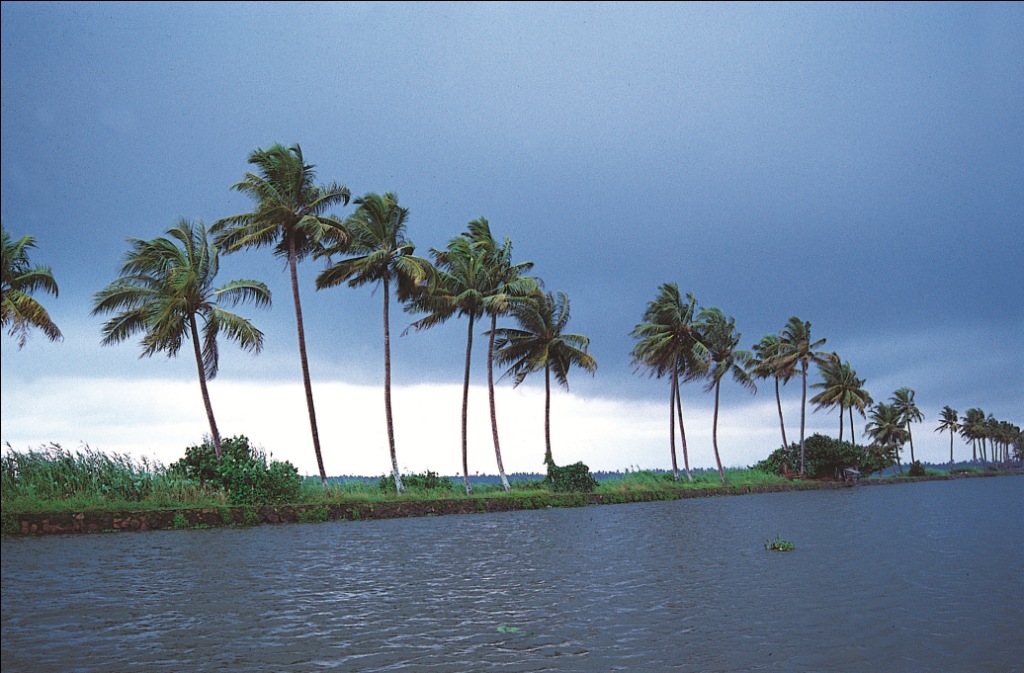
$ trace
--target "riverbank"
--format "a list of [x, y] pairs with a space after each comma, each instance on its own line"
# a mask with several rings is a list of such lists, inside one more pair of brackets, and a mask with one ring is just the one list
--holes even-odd
[[861, 480], [856, 482], [800, 481], [781, 484], [752, 484], [711, 487], [588, 493], [557, 493], [545, 492], [497, 494], [451, 498], [405, 496], [392, 500], [377, 500], [356, 498], [309, 504], [285, 505], [196, 507], [140, 510], [103, 510], [72, 512], [2, 512], [2, 531], [4, 535], [31, 536], [176, 529], [189, 529], [270, 524], [345, 521], [532, 510], [559, 507], [578, 507], [738, 495], [841, 489], [982, 477], [1008, 476], [1012, 473], [987, 472], [983, 473]]

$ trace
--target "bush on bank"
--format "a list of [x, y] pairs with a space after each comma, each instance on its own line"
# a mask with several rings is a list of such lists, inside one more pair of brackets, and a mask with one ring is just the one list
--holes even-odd
[[[831, 479], [841, 475], [842, 469], [850, 467], [856, 469], [864, 475], [870, 475], [896, 464], [895, 450], [888, 447], [870, 446], [864, 447], [819, 434], [815, 434], [805, 439], [804, 458], [807, 477], [815, 479]], [[752, 468], [775, 474], [781, 474], [785, 464], [791, 472], [799, 472], [801, 461], [800, 443], [793, 443], [786, 447], [782, 446]]]

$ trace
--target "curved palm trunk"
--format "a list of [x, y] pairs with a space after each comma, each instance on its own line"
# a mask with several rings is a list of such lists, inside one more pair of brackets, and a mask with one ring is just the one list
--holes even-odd
[[555, 465], [551, 448], [550, 425], [550, 366], [545, 362], [545, 443], [546, 447], [544, 463], [549, 469]]
[[304, 386], [314, 448], [322, 484], [325, 491], [329, 492], [328, 483], [323, 461], [318, 432], [306, 350], [305, 338], [297, 276], [296, 253], [294, 239], [289, 239], [289, 268], [297, 326], [297, 331], [301, 365]]
[[720, 380], [716, 382], [715, 391], [715, 407], [713, 421], [713, 445], [717, 464], [722, 484], [725, 485], [726, 481], [721, 461], [717, 443], [717, 425], [719, 410], [719, 401], [720, 385], [721, 381]]
[[679, 481], [679, 472], [676, 452], [675, 435], [675, 429], [676, 411], [675, 407], [677, 395], [678, 378], [674, 367], [670, 388], [670, 402], [669, 406], [670, 418], [670, 449], [673, 477], [675, 481]]
[[684, 467], [689, 481], [693, 483], [693, 478], [688, 459], [688, 450], [682, 411], [681, 396], [681, 386], [677, 381], [676, 388], [676, 402], [679, 420], [682, 448], [684, 459]]
[[190, 325], [198, 371], [199, 381], [204, 404], [211, 432], [211, 437], [214, 445], [216, 458], [221, 459], [222, 451], [221, 438], [215, 420], [211, 400], [209, 395], [199, 342], [199, 335], [197, 326], [194, 317], [190, 317]]
[[493, 439], [497, 464], [503, 488], [508, 493], [511, 489], [504, 470], [500, 446], [496, 413], [495, 392], [493, 373], [494, 342], [495, 336], [497, 314], [492, 314], [491, 326], [488, 347], [487, 369], [491, 423]]
[[782, 407], [781, 405], [780, 384], [779, 379], [775, 377], [775, 388], [777, 403], [778, 414], [779, 416], [783, 447], [788, 448], [788, 444], [785, 430]]
[[806, 477], [805, 470], [805, 427], [806, 407], [807, 385], [807, 370], [808, 364], [805, 360], [802, 365], [802, 394], [801, 415], [800, 438], [801, 455], [800, 476], [802, 478]]
[[471, 353], [473, 338], [473, 332], [474, 316], [470, 313], [465, 363], [464, 386], [461, 424], [462, 422], [462, 457], [464, 480], [465, 493], [469, 495], [472, 491], [468, 475], [468, 406], [470, 375]]
[[389, 315], [389, 284], [388, 277], [384, 276], [383, 282], [384, 308], [383, 312], [384, 340], [385, 412], [390, 454], [397, 493], [402, 495], [405, 491], [397, 461], [393, 422], [391, 395], [391, 369], [390, 346]]
[[912, 465], [915, 462], [914, 449], [911, 429], [910, 428], [910, 423], [908, 422], [906, 427], [908, 434], [909, 443], [910, 443], [911, 461]]

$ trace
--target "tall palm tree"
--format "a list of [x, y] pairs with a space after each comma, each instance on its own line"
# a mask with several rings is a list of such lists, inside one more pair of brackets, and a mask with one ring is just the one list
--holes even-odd
[[[217, 338], [222, 334], [248, 351], [258, 353], [262, 348], [263, 334], [246, 319], [224, 309], [221, 305], [228, 302], [233, 306], [247, 302], [260, 306], [270, 305], [271, 295], [265, 284], [254, 280], [234, 280], [218, 288], [213, 286], [219, 267], [218, 247], [210, 241], [204, 224], [182, 219], [162, 237], [149, 241], [128, 238], [130, 249], [117, 279], [95, 295], [93, 314], [109, 313], [116, 314], [103, 325], [103, 345], [115, 344], [141, 332], [142, 357], [164, 352], [171, 358], [178, 353], [184, 341], [191, 340], [196, 361], [201, 392], [217, 457], [221, 456], [221, 440], [215, 420], [207, 384], [219, 372]], [[204, 322], [201, 339], [197, 319]]]
[[296, 264], [329, 244], [338, 245], [347, 238], [347, 232], [336, 217], [327, 215], [328, 210], [348, 203], [350, 196], [348, 188], [335, 183], [319, 186], [315, 184], [315, 166], [305, 164], [300, 146], [285, 147], [277, 143], [266, 149], [257, 149], [249, 155], [248, 162], [256, 167], [256, 173], [250, 172], [231, 188], [253, 199], [255, 210], [221, 219], [212, 226], [218, 244], [226, 254], [243, 249], [272, 246], [275, 255], [286, 260], [291, 283], [303, 382], [315, 454], [323, 487], [329, 491], [321, 450], [310, 378]]
[[947, 404], [942, 410], [939, 424], [935, 431], [938, 432], [948, 431], [950, 434], [950, 467], [954, 464], [953, 449], [953, 444], [954, 436], [959, 432], [960, 428], [958, 412]]
[[58, 297], [58, 287], [50, 268], [45, 266], [31, 266], [29, 251], [36, 247], [35, 239], [29, 235], [13, 241], [10, 233], [0, 224], [2, 235], [2, 273], [0, 277], [0, 293], [2, 297], [0, 304], [0, 328], [6, 329], [11, 336], [17, 339], [19, 350], [26, 344], [29, 328], [38, 328], [51, 342], [63, 339], [62, 334], [45, 309], [32, 295], [37, 289]]
[[490, 254], [486, 247], [474, 245], [470, 236], [462, 235], [451, 239], [446, 250], [431, 249], [436, 272], [426, 292], [421, 293], [409, 304], [409, 310], [428, 313], [426, 317], [412, 323], [411, 329], [426, 329], [443, 323], [456, 314], [468, 317], [467, 342], [465, 360], [462, 408], [462, 455], [464, 486], [467, 494], [472, 493], [468, 472], [468, 407], [471, 357], [475, 322], [483, 316], [489, 281], [488, 270]]
[[864, 411], [872, 402], [871, 396], [863, 388], [864, 380], [858, 378], [849, 362], [841, 362], [837, 354], [833, 353], [833, 358], [818, 366], [823, 380], [812, 385], [812, 389], [820, 389], [822, 392], [812, 397], [810, 401], [818, 409], [829, 407], [839, 407], [840, 413], [839, 441], [843, 439], [843, 412], [849, 408], [851, 436], [854, 437], [853, 420], [853, 409], [858, 409], [863, 417]]
[[539, 279], [525, 275], [533, 268], [533, 262], [512, 263], [511, 256], [512, 245], [510, 239], [506, 237], [503, 244], [499, 245], [492, 235], [487, 219], [481, 217], [470, 222], [464, 235], [472, 242], [474, 247], [484, 249], [488, 254], [485, 266], [487, 279], [483, 299], [485, 312], [491, 317], [491, 327], [489, 333], [487, 367], [488, 389], [492, 434], [497, 464], [504, 491], [509, 492], [511, 488], [504, 470], [498, 430], [495, 394], [494, 375], [495, 334], [498, 318], [509, 314], [516, 303], [524, 301], [539, 292]]
[[781, 342], [778, 353], [772, 365], [785, 376], [792, 376], [799, 369], [802, 380], [801, 427], [800, 433], [801, 459], [800, 475], [805, 476], [805, 427], [807, 396], [807, 374], [810, 363], [823, 364], [832, 358], [832, 354], [817, 350], [827, 342], [824, 338], [812, 342], [811, 333], [811, 323], [792, 316], [782, 331], [780, 336]]
[[924, 415], [916, 405], [914, 399], [915, 395], [915, 391], [905, 387], [896, 390], [890, 401], [896, 408], [899, 412], [906, 428], [910, 445], [911, 455], [911, 463], [915, 462], [914, 448], [910, 424], [913, 422], [919, 422], [924, 420]]
[[660, 286], [657, 297], [648, 304], [643, 317], [643, 322], [635, 326], [631, 335], [638, 340], [632, 351], [632, 360], [635, 367], [644, 369], [657, 378], [670, 376], [670, 449], [674, 480], [679, 479], [675, 440], [675, 421], [678, 414], [685, 470], [689, 481], [693, 481], [688, 458], [688, 450], [683, 420], [680, 387], [680, 376], [690, 380], [705, 375], [707, 350], [698, 338], [696, 325], [697, 303], [693, 295], [688, 293], [684, 302], [677, 285], [673, 283], [666, 283]]
[[893, 404], [878, 403], [871, 409], [869, 421], [864, 434], [870, 437], [877, 443], [885, 447], [891, 447], [895, 449], [897, 465], [902, 475], [903, 473], [902, 462], [899, 457], [899, 449], [906, 443], [908, 434], [900, 412]]
[[568, 296], [564, 292], [537, 294], [535, 300], [516, 304], [512, 312], [520, 327], [496, 329], [496, 361], [501, 365], [510, 365], [505, 375], [512, 375], [515, 387], [522, 383], [529, 374], [543, 370], [545, 375], [545, 453], [544, 462], [549, 468], [554, 465], [550, 436], [551, 376], [565, 389], [569, 390], [568, 377], [569, 371], [574, 366], [593, 374], [598, 366], [596, 359], [588, 352], [589, 340], [583, 335], [564, 333], [570, 318], [570, 304]]
[[979, 408], [971, 408], [966, 411], [960, 429], [961, 436], [966, 440], [970, 442], [972, 447], [972, 462], [977, 462], [978, 458], [978, 441], [983, 435], [986, 417], [984, 411]]
[[353, 201], [359, 208], [343, 222], [351, 237], [334, 246], [329, 246], [319, 252], [317, 256], [352, 255], [328, 266], [316, 279], [316, 289], [334, 287], [345, 282], [353, 288], [368, 284], [380, 284], [383, 291], [384, 383], [386, 426], [393, 472], [397, 493], [404, 493], [396, 452], [391, 397], [391, 361], [389, 305], [392, 281], [394, 281], [398, 300], [404, 303], [420, 291], [430, 278], [432, 267], [429, 261], [414, 255], [415, 245], [405, 237], [409, 209], [399, 207], [396, 195], [389, 193], [382, 195], [371, 193]]
[[722, 484], [726, 483], [717, 442], [717, 424], [718, 420], [721, 382], [726, 375], [730, 375], [733, 380], [752, 391], [756, 391], [756, 386], [748, 371], [749, 363], [753, 356], [750, 352], [737, 349], [742, 335], [735, 330], [735, 321], [732, 317], [727, 318], [719, 308], [703, 308], [698, 315], [700, 340], [708, 352], [708, 381], [704, 391], [715, 390], [715, 409], [713, 419], [713, 446]]
[[782, 345], [779, 335], [766, 335], [753, 348], [754, 357], [751, 361], [752, 366], [751, 375], [757, 379], [773, 378], [775, 382], [775, 392], [783, 447], [788, 447], [781, 402], [780, 383], [785, 384], [792, 378], [793, 372], [785, 372], [774, 366]]

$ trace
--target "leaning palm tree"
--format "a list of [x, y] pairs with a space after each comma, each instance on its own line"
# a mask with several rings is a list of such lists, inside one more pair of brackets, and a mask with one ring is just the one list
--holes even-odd
[[570, 318], [570, 304], [568, 296], [564, 292], [549, 293], [535, 295], [534, 301], [519, 303], [512, 309], [519, 328], [503, 328], [496, 330], [496, 361], [502, 365], [510, 365], [505, 375], [513, 376], [514, 386], [521, 384], [530, 373], [545, 371], [545, 464], [549, 469], [554, 465], [550, 434], [551, 374], [564, 389], [569, 390], [568, 377], [569, 371], [574, 366], [593, 374], [598, 366], [596, 359], [588, 352], [589, 340], [583, 335], [563, 333]]
[[954, 464], [953, 449], [953, 444], [954, 436], [959, 432], [960, 428], [958, 412], [947, 404], [942, 410], [939, 424], [935, 431], [938, 432], [948, 431], [950, 434], [950, 467]]
[[833, 355], [817, 350], [826, 343], [826, 339], [811, 341], [811, 323], [792, 316], [780, 335], [781, 343], [778, 352], [771, 365], [785, 376], [792, 376], [799, 369], [802, 380], [801, 423], [800, 435], [801, 457], [800, 475], [805, 476], [805, 427], [807, 396], [807, 374], [809, 365], [813, 363], [821, 365], [831, 359]]
[[490, 253], [484, 246], [475, 246], [469, 236], [462, 235], [451, 239], [446, 250], [431, 249], [436, 271], [429, 287], [410, 303], [407, 310], [428, 313], [425, 317], [413, 322], [409, 329], [426, 329], [443, 323], [453, 316], [462, 315], [469, 319], [465, 360], [462, 408], [462, 457], [464, 485], [467, 494], [472, 492], [468, 471], [468, 408], [471, 358], [475, 322], [483, 316], [489, 281], [488, 268]]
[[890, 401], [900, 413], [907, 431], [911, 454], [911, 463], [915, 462], [914, 448], [910, 423], [924, 421], [924, 416], [915, 403], [914, 399], [915, 395], [915, 391], [905, 387], [896, 390]]
[[10, 233], [0, 224], [2, 235], [2, 273], [0, 277], [0, 292], [2, 296], [0, 303], [0, 328], [8, 330], [9, 335], [17, 339], [19, 350], [26, 344], [29, 328], [38, 328], [51, 342], [63, 339], [62, 334], [45, 309], [32, 295], [37, 289], [58, 297], [58, 287], [50, 268], [45, 266], [31, 266], [29, 250], [36, 247], [35, 239], [29, 235], [13, 241]]
[[386, 426], [393, 472], [397, 493], [404, 493], [396, 452], [391, 399], [391, 362], [389, 305], [392, 281], [394, 281], [398, 301], [405, 302], [420, 291], [430, 278], [432, 267], [429, 261], [414, 255], [415, 245], [405, 237], [408, 209], [399, 207], [396, 195], [389, 193], [382, 195], [371, 193], [353, 201], [359, 208], [343, 222], [351, 237], [338, 245], [325, 248], [318, 256], [351, 255], [328, 266], [316, 279], [316, 289], [334, 287], [345, 282], [353, 288], [368, 284], [379, 284], [382, 289], [383, 300], [384, 388]]
[[972, 449], [972, 462], [978, 462], [978, 442], [983, 435], [986, 417], [984, 411], [979, 408], [971, 408], [966, 411], [960, 427], [960, 433], [963, 438], [971, 443]]
[[750, 374], [757, 379], [766, 379], [770, 377], [775, 380], [775, 392], [783, 447], [788, 447], [781, 402], [780, 384], [788, 383], [794, 372], [783, 372], [774, 365], [782, 344], [780, 337], [776, 335], [765, 335], [753, 348], [754, 357], [751, 361], [752, 367]]
[[706, 393], [715, 390], [715, 407], [713, 419], [713, 446], [722, 484], [726, 483], [717, 442], [717, 423], [719, 414], [720, 390], [722, 379], [728, 374], [738, 383], [752, 391], [756, 391], [756, 386], [748, 371], [749, 363], [753, 356], [750, 352], [737, 349], [742, 335], [735, 330], [735, 319], [726, 317], [720, 309], [712, 307], [702, 309], [698, 316], [700, 341], [708, 351], [708, 382], [705, 388]]
[[816, 405], [816, 409], [831, 407], [839, 407], [840, 414], [839, 440], [842, 441], [844, 429], [843, 422], [843, 411], [850, 409], [850, 435], [854, 437], [853, 420], [853, 411], [856, 407], [863, 417], [864, 411], [872, 402], [871, 396], [863, 388], [864, 380], [858, 378], [849, 362], [841, 362], [838, 356], [833, 353], [833, 358], [818, 366], [823, 380], [810, 386], [823, 391], [811, 398], [810, 402]]
[[868, 423], [864, 434], [870, 437], [878, 444], [884, 447], [891, 447], [895, 449], [897, 466], [903, 475], [902, 461], [899, 456], [899, 450], [907, 442], [908, 434], [900, 412], [893, 404], [878, 403], [871, 409]]
[[319, 186], [314, 184], [315, 166], [305, 164], [299, 144], [291, 147], [275, 144], [267, 149], [257, 149], [249, 155], [248, 162], [256, 167], [256, 173], [250, 172], [231, 188], [250, 197], [256, 206], [254, 211], [224, 218], [216, 222], [211, 229], [215, 233], [217, 242], [226, 254], [243, 249], [273, 246], [274, 254], [286, 261], [291, 282], [303, 382], [315, 454], [323, 487], [327, 491], [328, 487], [318, 432], [307, 355], [296, 264], [329, 244], [338, 245], [346, 239], [347, 233], [337, 218], [326, 214], [334, 207], [347, 204], [350, 196], [349, 189], [335, 183]]
[[[222, 334], [248, 351], [258, 353], [262, 348], [263, 334], [246, 319], [221, 308], [226, 301], [233, 306], [246, 302], [261, 306], [270, 305], [271, 295], [265, 284], [254, 280], [235, 280], [215, 289], [214, 282], [219, 266], [218, 247], [210, 242], [204, 224], [183, 219], [163, 237], [148, 241], [128, 239], [130, 248], [118, 278], [95, 295], [93, 314], [109, 313], [116, 314], [103, 325], [103, 345], [117, 344], [141, 332], [142, 357], [164, 352], [169, 357], [176, 356], [185, 341], [191, 340], [196, 361], [201, 392], [217, 457], [221, 456], [221, 440], [214, 416], [207, 383], [215, 377], [219, 368], [217, 339]], [[202, 339], [197, 320], [203, 321]]]
[[539, 292], [539, 279], [525, 275], [533, 266], [533, 262], [511, 263], [512, 244], [509, 238], [505, 238], [504, 243], [500, 245], [494, 239], [487, 220], [481, 217], [470, 222], [464, 235], [472, 242], [474, 247], [484, 249], [488, 255], [485, 264], [486, 281], [483, 299], [484, 309], [491, 319], [491, 327], [489, 333], [487, 367], [488, 389], [492, 434], [497, 464], [504, 491], [509, 492], [511, 487], [504, 470], [498, 430], [495, 394], [494, 373], [495, 334], [498, 318], [509, 314], [516, 303], [524, 301]]
[[694, 321], [697, 313], [697, 303], [693, 295], [688, 293], [684, 302], [677, 285], [673, 283], [666, 283], [661, 286], [655, 299], [649, 303], [643, 317], [643, 322], [635, 326], [631, 335], [638, 340], [632, 351], [632, 363], [639, 369], [646, 369], [650, 375], [660, 378], [670, 376], [670, 451], [674, 480], [679, 481], [679, 474], [675, 440], [675, 421], [678, 414], [685, 470], [689, 481], [693, 481], [688, 458], [688, 450], [682, 413], [680, 377], [690, 380], [701, 377], [706, 373], [706, 360], [707, 350], [697, 337], [697, 327]]

